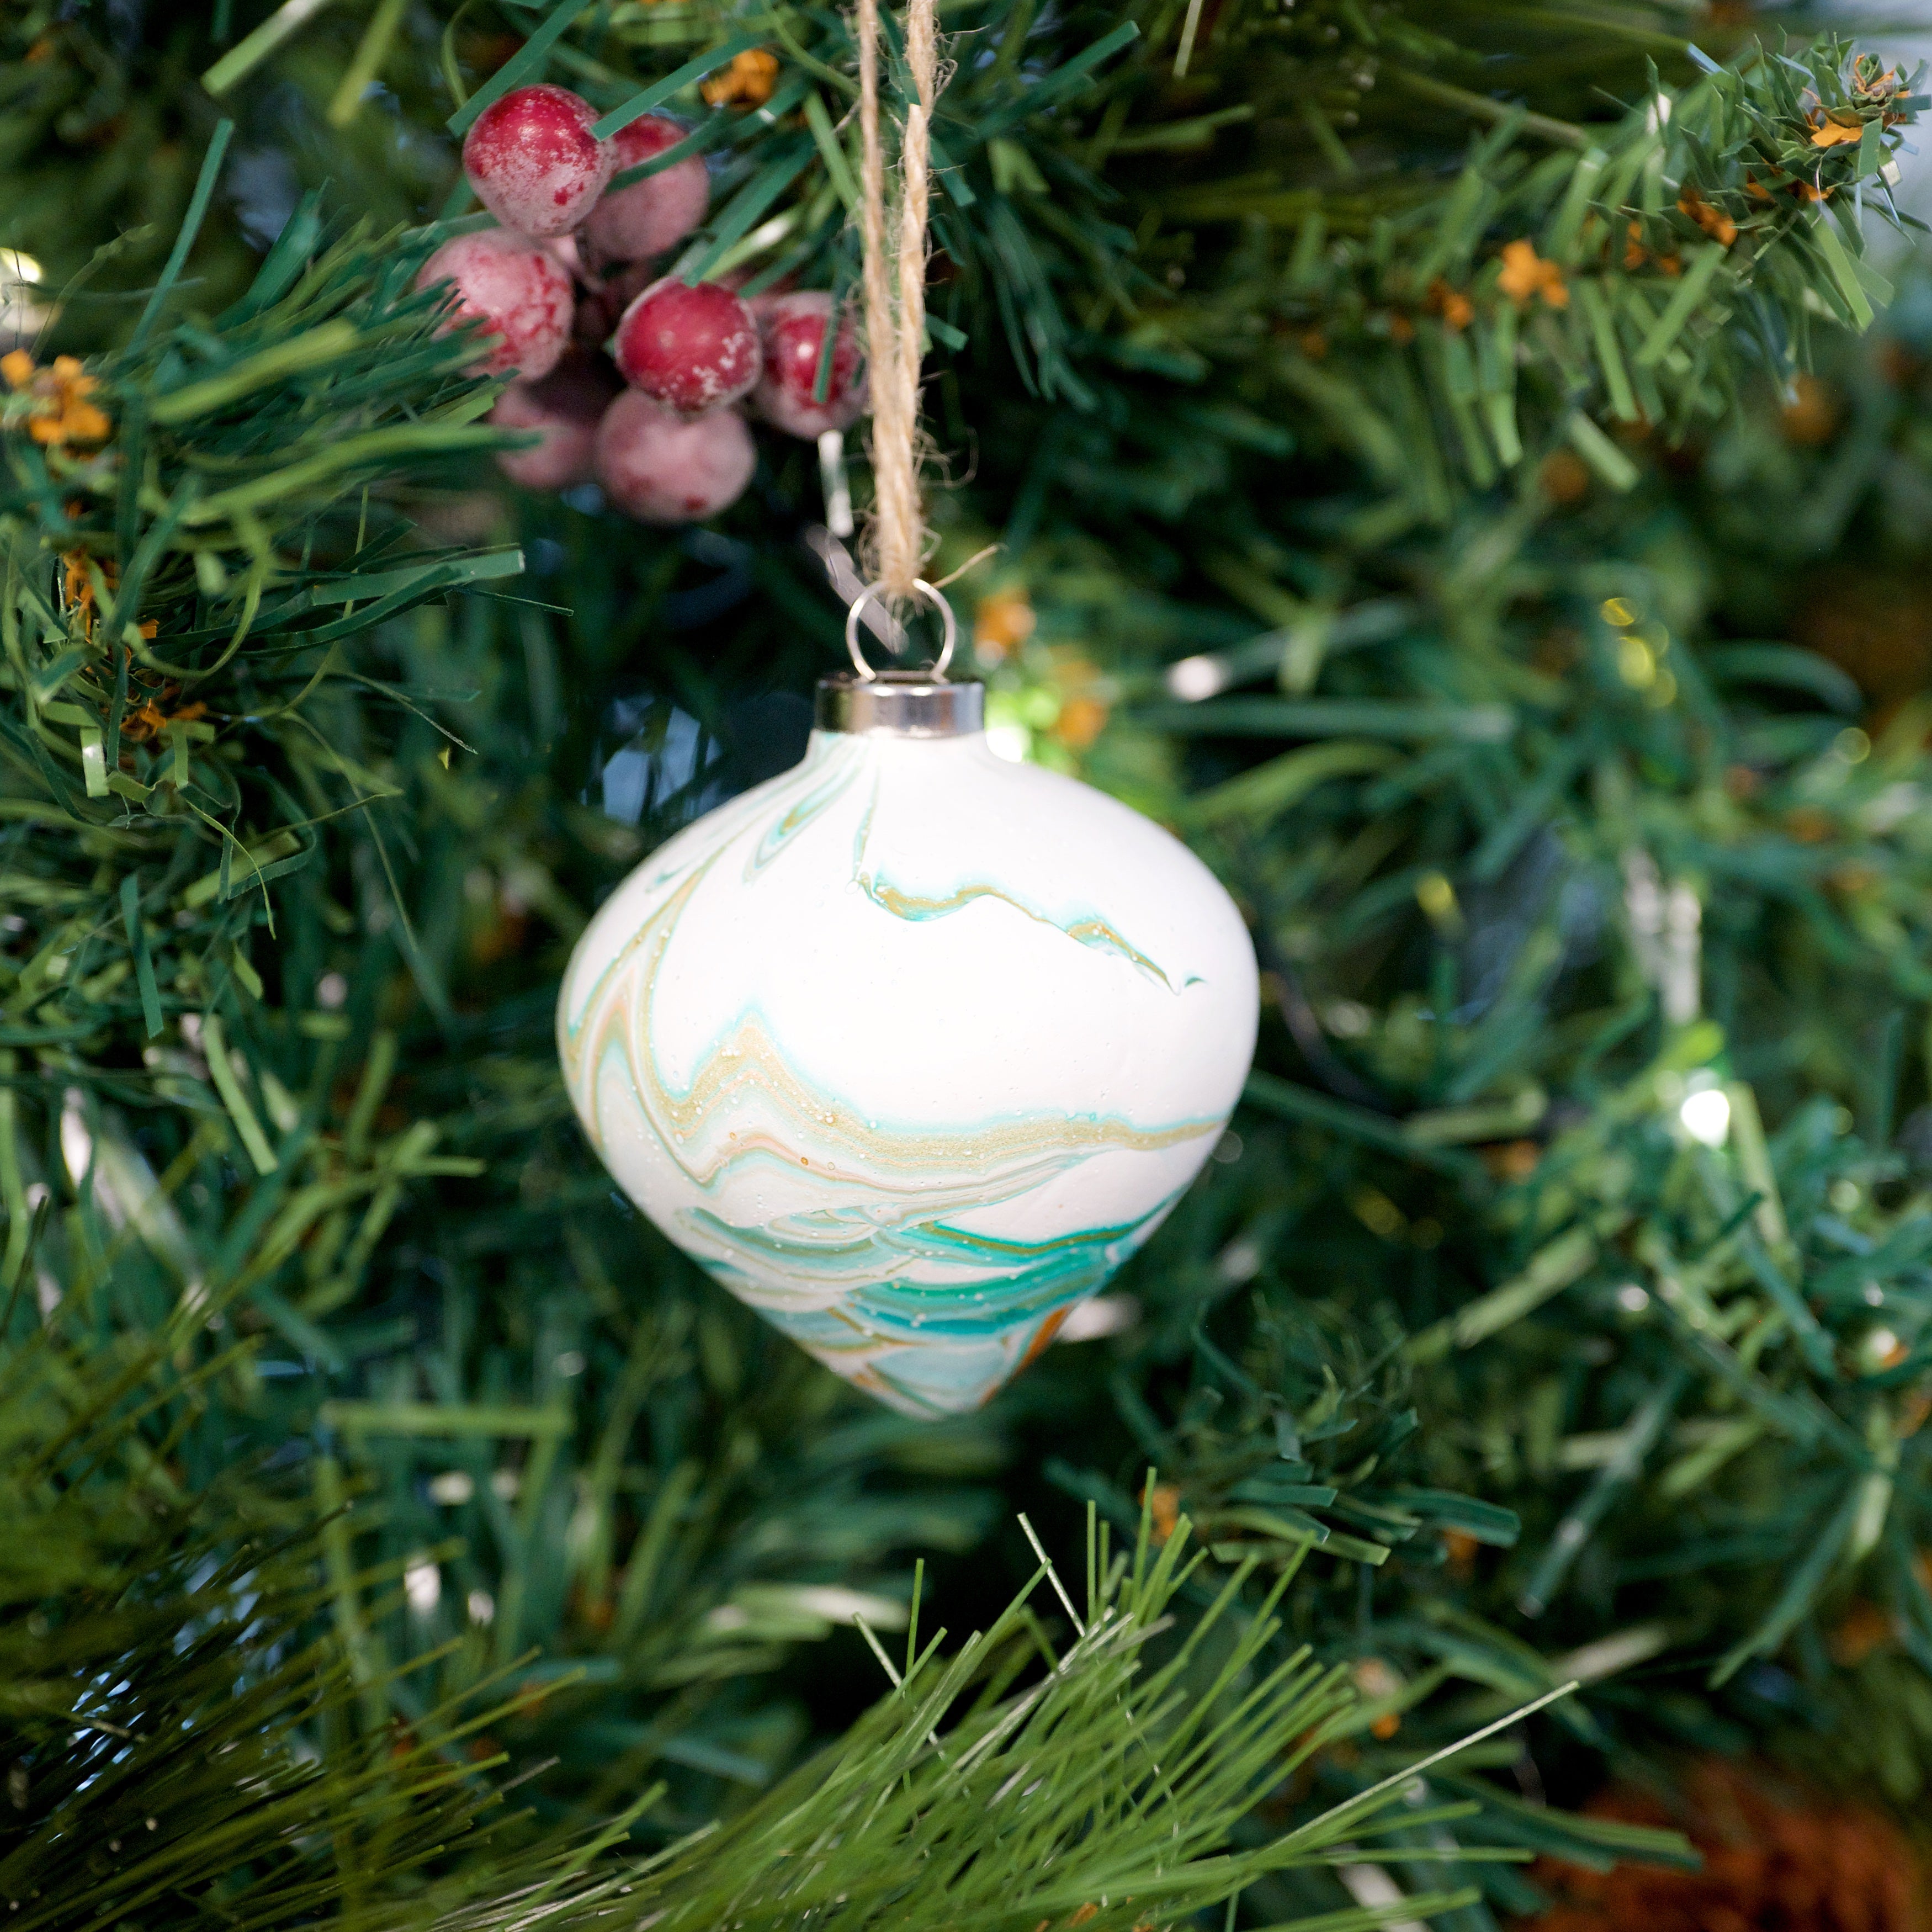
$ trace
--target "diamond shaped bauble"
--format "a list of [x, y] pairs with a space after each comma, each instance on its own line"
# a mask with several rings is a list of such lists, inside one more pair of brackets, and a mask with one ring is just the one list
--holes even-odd
[[1027, 1362], [1159, 1225], [1212, 1150], [1240, 1093], [1256, 1033], [1258, 975], [1247, 932], [1226, 892], [1185, 847], [1139, 814], [1080, 782], [996, 757], [978, 729], [946, 735], [820, 729], [801, 764], [709, 814], [648, 857], [599, 910], [574, 950], [559, 1004], [560, 1047], [570, 1095], [595, 1148], [627, 1193], [671, 1240], [818, 1359], [899, 1410], [929, 1414], [975, 1407]]

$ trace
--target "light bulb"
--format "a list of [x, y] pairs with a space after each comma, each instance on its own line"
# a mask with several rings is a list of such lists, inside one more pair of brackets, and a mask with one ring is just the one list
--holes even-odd
[[1729, 1097], [1723, 1088], [1715, 1084], [1694, 1089], [1682, 1100], [1678, 1110], [1680, 1123], [1691, 1138], [1713, 1149], [1723, 1146], [1727, 1137], [1732, 1110]]

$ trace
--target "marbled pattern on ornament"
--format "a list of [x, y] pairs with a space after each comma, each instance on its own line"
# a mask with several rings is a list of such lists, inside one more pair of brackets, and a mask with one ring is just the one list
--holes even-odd
[[594, 920], [573, 957], [559, 1006], [560, 1048], [572, 1098], [598, 1151], [629, 1195], [672, 1240], [820, 1360], [898, 1409], [926, 1415], [976, 1406], [1046, 1345], [1065, 1318], [1149, 1237], [1198, 1172], [1239, 1096], [1258, 1012], [1253, 954], [1237, 911], [1214, 879], [1177, 840], [1085, 785], [994, 757], [981, 734], [938, 742], [816, 733], [803, 764], [700, 820], [638, 868]]

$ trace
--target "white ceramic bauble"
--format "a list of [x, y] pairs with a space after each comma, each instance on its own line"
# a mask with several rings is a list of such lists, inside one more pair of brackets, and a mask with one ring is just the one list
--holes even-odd
[[1084, 784], [994, 755], [979, 725], [980, 687], [887, 679], [827, 680], [804, 761], [695, 822], [639, 866], [592, 920], [569, 962], [559, 1004], [559, 1042], [570, 1096], [594, 1146], [624, 1190], [671, 1240], [818, 1359], [899, 1410], [926, 1415], [976, 1407], [1048, 1342], [1070, 1312], [1149, 1238], [1203, 1165], [1240, 1095], [1256, 1034], [1258, 976], [1250, 938], [1228, 893], [1184, 845], [1138, 813]]

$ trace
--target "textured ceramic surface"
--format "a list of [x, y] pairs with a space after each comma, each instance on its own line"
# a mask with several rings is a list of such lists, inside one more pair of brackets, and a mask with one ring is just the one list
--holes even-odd
[[819, 733], [801, 765], [721, 807], [658, 850], [625, 881], [592, 922], [570, 962], [559, 1006], [560, 1048], [572, 1099], [597, 1150], [625, 1190], [671, 1239], [814, 1356], [898, 1409], [926, 1414], [972, 1408], [1046, 1345], [1066, 1316], [1148, 1238], [1202, 1166], [1235, 1103], [1251, 1057], [1258, 1010], [1255, 958], [1239, 914], [1212, 874], [1167, 832], [1090, 787], [994, 757], [982, 734], [932, 741]]

